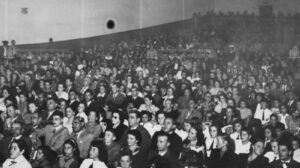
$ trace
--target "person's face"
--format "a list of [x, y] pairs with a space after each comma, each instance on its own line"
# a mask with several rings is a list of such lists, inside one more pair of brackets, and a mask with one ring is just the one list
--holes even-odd
[[282, 130], [280, 128], [276, 128], [275, 131], [277, 137], [280, 137], [282, 133]]
[[44, 158], [44, 154], [42, 150], [40, 148], [37, 152], [37, 160], [40, 160]]
[[277, 121], [276, 117], [272, 116], [271, 118], [270, 116], [270, 121], [271, 125], [275, 125]]
[[66, 101], [61, 101], [60, 104], [61, 109], [65, 109], [67, 106], [67, 105]]
[[299, 149], [299, 142], [294, 140], [293, 139], [292, 144], [293, 150]]
[[245, 108], [246, 106], [246, 104], [243, 100], [240, 104], [241, 108]]
[[131, 166], [132, 161], [131, 160], [129, 156], [125, 155], [126, 156], [122, 156], [120, 160], [121, 168], [130, 168]]
[[30, 103], [28, 107], [30, 112], [32, 113], [36, 111], [37, 109], [36, 105], [32, 103]]
[[45, 83], [45, 88], [48, 89], [52, 88], [51, 87], [50, 83], [48, 82]]
[[258, 142], [253, 145], [253, 151], [258, 155], [262, 155], [263, 154], [264, 146], [263, 142], [259, 142], [261, 141]]
[[271, 130], [269, 129], [265, 129], [264, 134], [266, 138], [271, 138], [272, 136]]
[[105, 133], [104, 140], [105, 144], [111, 144], [115, 139], [115, 137], [113, 133], [109, 131], [106, 131]]
[[85, 108], [85, 105], [82, 103], [80, 103], [78, 107], [78, 112], [84, 112]]
[[145, 123], [149, 121], [149, 118], [147, 114], [143, 114], [142, 117], [142, 122]]
[[18, 123], [13, 123], [12, 128], [13, 133], [14, 137], [16, 137], [22, 134], [23, 132], [23, 130], [20, 124]]
[[158, 117], [158, 123], [159, 125], [163, 125], [165, 120], [165, 115], [163, 114], [159, 114]]
[[194, 109], [195, 108], [195, 104], [194, 100], [190, 100], [189, 103], [189, 107], [190, 109]]
[[171, 108], [172, 106], [172, 104], [170, 100], [167, 100], [165, 103], [165, 107], [167, 108]]
[[280, 112], [284, 114], [288, 113], [287, 112], [287, 108], [285, 106], [281, 106], [280, 108]]
[[74, 119], [76, 120], [73, 120], [72, 127], [73, 131], [76, 133], [80, 131], [83, 127], [83, 125], [78, 119]]
[[34, 113], [31, 118], [31, 122], [33, 126], [36, 126], [40, 124], [40, 119], [37, 113]]
[[279, 146], [279, 156], [281, 160], [288, 160], [290, 157], [290, 152], [287, 147], [288, 146], [280, 145]]
[[18, 143], [13, 142], [15, 143], [12, 143], [10, 151], [10, 157], [11, 159], [15, 159], [24, 153], [24, 150], [20, 151], [20, 149], [17, 144]]
[[86, 101], [90, 101], [92, 99], [92, 95], [88, 92], [86, 92], [85, 95], [85, 99]]
[[120, 122], [120, 117], [118, 113], [113, 113], [112, 120], [113, 125], [115, 125], [120, 124], [121, 120]]
[[52, 120], [54, 128], [55, 127], [60, 126], [62, 123], [62, 118], [59, 116], [55, 115], [56, 116], [53, 116]]
[[59, 84], [58, 87], [58, 91], [62, 92], [64, 90], [64, 86], [61, 84]]
[[228, 117], [232, 117], [233, 116], [233, 112], [231, 108], [227, 108], [226, 113], [227, 118]]
[[145, 104], [149, 106], [150, 104], [151, 106], [152, 102], [149, 98], [145, 98]]
[[90, 84], [90, 79], [89, 78], [85, 78], [83, 82], [84, 86], [89, 86]]
[[184, 131], [189, 132], [191, 129], [191, 124], [187, 122], [184, 122]]
[[164, 130], [165, 132], [169, 132], [173, 131], [174, 127], [173, 122], [170, 118], [166, 118], [164, 124]]
[[135, 113], [130, 113], [129, 116], [129, 125], [132, 127], [137, 126], [139, 123], [139, 117], [138, 119]]
[[271, 145], [272, 151], [276, 154], [278, 154], [278, 142], [272, 142]]
[[128, 146], [133, 146], [137, 145], [138, 142], [136, 138], [134, 138], [136, 137], [130, 134], [128, 134], [127, 140]]
[[26, 99], [25, 95], [21, 94], [20, 97], [20, 102], [25, 102], [26, 100]]
[[164, 151], [168, 148], [169, 144], [168, 139], [166, 136], [158, 136], [157, 147], [159, 152], [160, 151]]
[[55, 109], [56, 107], [56, 103], [54, 102], [55, 101], [51, 99], [47, 101], [47, 105], [48, 111], [51, 111]]
[[239, 123], [235, 123], [234, 126], [234, 128], [236, 132], [240, 132], [242, 128], [242, 125]]
[[197, 133], [196, 129], [192, 128], [191, 128], [188, 135], [188, 140], [192, 141], [197, 140]]
[[210, 130], [210, 134], [212, 138], [216, 138], [218, 134], [217, 128], [215, 127], [211, 127]]
[[134, 97], [138, 96], [138, 93], [135, 87], [134, 89], [133, 87], [132, 92], [132, 96]]
[[64, 152], [66, 156], [71, 156], [73, 153], [75, 149], [74, 150], [73, 146], [68, 143], [67, 142], [64, 146]]
[[66, 110], [66, 117], [69, 118], [73, 116], [74, 116], [74, 112], [73, 111], [69, 106]]
[[100, 93], [105, 93], [105, 87], [104, 86], [100, 86]]
[[91, 146], [89, 153], [91, 159], [93, 159], [98, 158], [99, 154], [99, 149], [96, 147]]
[[173, 96], [173, 90], [169, 88], [167, 91], [167, 95], [171, 96], [172, 94]]
[[7, 108], [7, 112], [9, 117], [14, 118], [16, 115], [15, 109], [11, 106]]
[[97, 118], [96, 113], [97, 112], [91, 111], [89, 114], [88, 118], [89, 122], [96, 122]]
[[112, 92], [115, 93], [117, 92], [117, 86], [116, 85], [112, 85]]
[[243, 142], [249, 141], [250, 137], [250, 136], [246, 131], [242, 131], [241, 134], [241, 138]]

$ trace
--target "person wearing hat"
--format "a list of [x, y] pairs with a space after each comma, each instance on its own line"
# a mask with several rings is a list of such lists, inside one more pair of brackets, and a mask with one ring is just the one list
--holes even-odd
[[260, 105], [260, 107], [258, 106], [255, 112], [254, 117], [255, 118], [261, 120], [262, 124], [264, 125], [270, 121], [270, 117], [272, 113], [272, 112], [269, 108], [268, 110], [267, 101], [266, 99], [262, 99]]
[[52, 115], [52, 125], [47, 125], [45, 128], [38, 131], [38, 135], [39, 137], [44, 136], [45, 138], [45, 145], [49, 146], [53, 150], [57, 152], [57, 153], [61, 153], [63, 149], [63, 144], [69, 137], [69, 132], [67, 128], [63, 126], [63, 116], [64, 114], [60, 111], [54, 111]]

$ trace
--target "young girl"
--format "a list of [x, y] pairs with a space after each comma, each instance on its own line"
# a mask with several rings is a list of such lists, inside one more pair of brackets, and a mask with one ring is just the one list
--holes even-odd
[[242, 129], [241, 132], [241, 140], [239, 140], [235, 141], [236, 146], [235, 153], [238, 154], [249, 154], [250, 152], [251, 144], [250, 140], [251, 138], [251, 134], [250, 130], [246, 129]]
[[37, 153], [35, 158], [31, 163], [33, 168], [43, 167], [44, 168], [50, 168], [52, 167], [51, 163], [53, 163], [54, 159], [52, 158], [56, 158], [54, 156], [54, 151], [52, 151], [50, 147], [46, 146], [42, 146], [38, 147]]
[[63, 145], [63, 155], [58, 158], [57, 167], [60, 168], [78, 168], [79, 166], [78, 160], [79, 152], [76, 141], [73, 139], [69, 139], [65, 141]]
[[23, 140], [14, 140], [11, 144], [10, 150], [10, 155], [8, 159], [6, 159], [2, 166], [4, 168], [10, 168], [14, 167], [19, 168], [32, 168], [31, 164], [29, 163], [27, 159], [29, 155], [29, 152], [27, 148], [26, 142]]
[[102, 141], [98, 141], [94, 140], [93, 142], [92, 140], [90, 147], [89, 158], [84, 160], [81, 165], [80, 168], [89, 168], [91, 167], [96, 168], [107, 168], [106, 164], [108, 159], [108, 156], [107, 151], [105, 145]]

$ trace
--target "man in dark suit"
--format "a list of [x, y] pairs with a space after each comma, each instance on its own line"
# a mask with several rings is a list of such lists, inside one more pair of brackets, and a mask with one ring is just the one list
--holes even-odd
[[70, 90], [69, 93], [69, 98], [68, 102], [67, 102], [70, 107], [71, 107], [73, 111], [77, 111], [78, 105], [80, 104], [79, 101], [76, 100], [77, 96], [77, 94], [76, 90]]
[[126, 97], [124, 94], [120, 93], [116, 84], [112, 84], [111, 88], [112, 92], [107, 96], [106, 103], [110, 106], [108, 107], [120, 108], [124, 108], [125, 106], [124, 104]]
[[151, 87], [151, 96], [153, 100], [153, 104], [157, 106], [158, 107], [160, 107], [162, 104], [162, 98], [158, 93], [158, 89], [157, 85], [153, 84]]
[[99, 109], [101, 108], [97, 103], [97, 102], [93, 100], [93, 93], [91, 89], [89, 89], [85, 91], [84, 95], [85, 101], [86, 111], [87, 113], [93, 110], [96, 111], [104, 111]]
[[57, 100], [53, 97], [52, 97], [48, 99], [47, 102], [47, 109], [48, 110], [44, 111], [42, 118], [42, 125], [46, 126], [47, 125], [52, 124], [53, 118], [53, 114], [56, 110], [57, 106]]
[[170, 145], [169, 136], [167, 133], [163, 133], [163, 132], [159, 134], [157, 138], [157, 147], [156, 149], [151, 151], [148, 156], [146, 167], [149, 168], [154, 166], [155, 167], [159, 167], [178, 168], [179, 166], [178, 158], [174, 155], [174, 154], [169, 148]]
[[128, 96], [127, 99], [126, 103], [128, 107], [128, 104], [132, 103], [134, 108], [139, 109], [140, 105], [144, 103], [144, 102], [143, 98], [139, 97], [138, 95], [138, 91], [136, 87], [133, 87], [131, 90], [131, 96]]
[[288, 140], [283, 140], [279, 141], [279, 158], [281, 159], [273, 161], [270, 165], [270, 168], [298, 168], [300, 167], [300, 163], [299, 163], [292, 159], [292, 144], [289, 142], [284, 142]]

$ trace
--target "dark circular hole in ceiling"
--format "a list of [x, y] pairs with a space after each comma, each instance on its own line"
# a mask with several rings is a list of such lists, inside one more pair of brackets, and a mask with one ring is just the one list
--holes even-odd
[[115, 25], [115, 22], [112, 20], [108, 20], [106, 26], [108, 29], [114, 29]]

